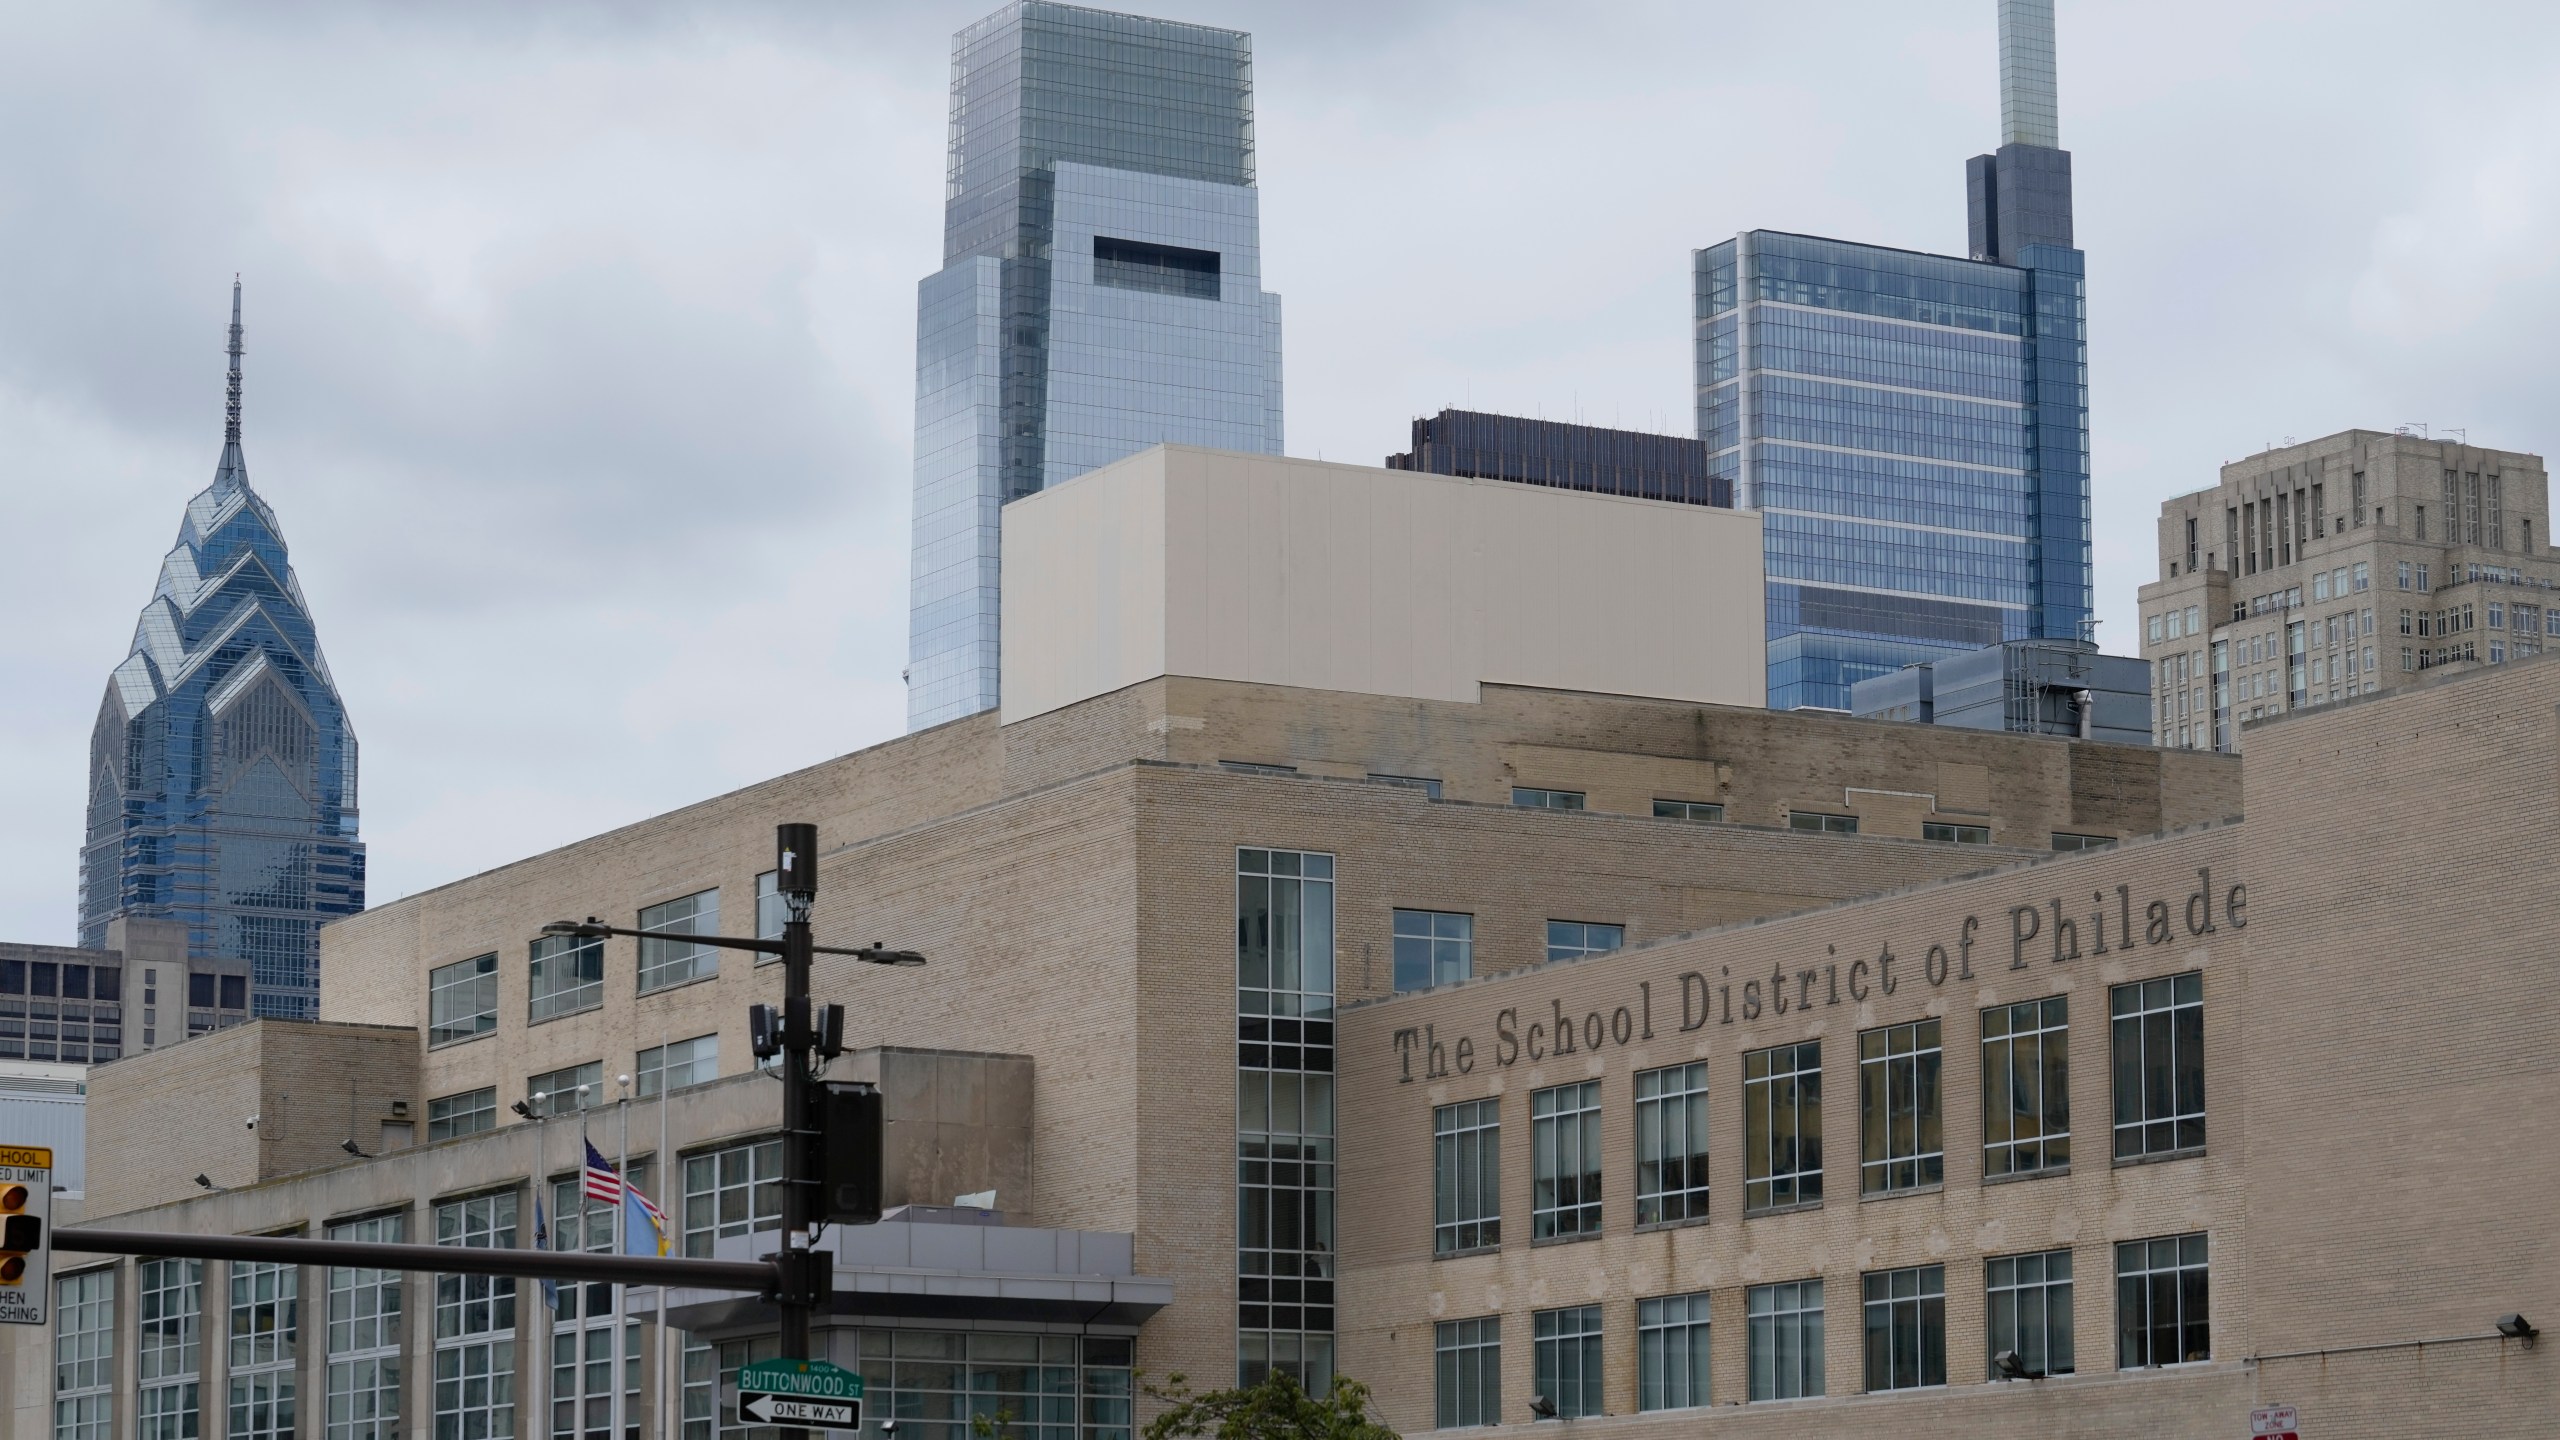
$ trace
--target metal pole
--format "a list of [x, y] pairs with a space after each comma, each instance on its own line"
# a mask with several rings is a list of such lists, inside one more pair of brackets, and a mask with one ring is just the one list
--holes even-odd
[[[809, 1233], [816, 1216], [813, 1202], [816, 1179], [810, 1172], [812, 1119], [810, 1094], [812, 929], [810, 919], [816, 887], [814, 825], [786, 824], [777, 827], [777, 890], [785, 897], [787, 914], [783, 937], [784, 996], [782, 1096], [783, 1184], [780, 1192], [783, 1253], [776, 1258], [779, 1275], [779, 1356], [786, 1360], [811, 1360], [815, 1272], [810, 1263]], [[780, 1440], [809, 1440], [806, 1427], [780, 1427]]]
[[[626, 1288], [617, 1281], [613, 1287], [612, 1304], [613, 1341], [610, 1415], [613, 1440], [626, 1440], [625, 1381]], [[630, 1173], [628, 1138], [628, 1107], [630, 1099], [626, 1076], [616, 1104], [619, 1118], [619, 1155], [617, 1176], [623, 1193], [612, 1221], [614, 1236], [613, 1253], [627, 1255]]]
[[84, 1253], [236, 1260], [408, 1272], [462, 1274], [553, 1280], [566, 1284], [605, 1282], [662, 1283], [677, 1287], [768, 1295], [774, 1286], [774, 1267], [765, 1261], [729, 1261], [411, 1244], [318, 1240], [302, 1238], [102, 1229], [81, 1226], [54, 1231], [54, 1249]]
[[[670, 1344], [668, 1292], [662, 1284], [656, 1289], [656, 1339], [655, 1350], [656, 1372], [653, 1394], [654, 1440], [670, 1440]], [[659, 1136], [657, 1148], [659, 1206], [671, 1231], [676, 1225], [675, 1208], [666, 1204], [667, 1199], [675, 1195], [676, 1163], [669, 1145], [669, 1090], [664, 1071], [668, 1033], [662, 1024], [661, 1065], [661, 1086], [658, 1096]], [[669, 1238], [680, 1240], [680, 1233]]]

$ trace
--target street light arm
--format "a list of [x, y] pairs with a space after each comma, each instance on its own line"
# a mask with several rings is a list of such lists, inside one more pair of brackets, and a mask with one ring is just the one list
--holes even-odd
[[[784, 953], [784, 941], [778, 937], [770, 939], [649, 931], [612, 926], [591, 919], [583, 922], [565, 921], [547, 923], [541, 931], [546, 936], [584, 938], [620, 936], [660, 939], [778, 956]], [[898, 966], [914, 966], [928, 963], [919, 952], [886, 949], [878, 945], [850, 948], [811, 945], [810, 953], [849, 956], [871, 963]]]

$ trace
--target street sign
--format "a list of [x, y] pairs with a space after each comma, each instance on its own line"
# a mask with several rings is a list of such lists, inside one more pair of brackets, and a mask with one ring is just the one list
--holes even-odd
[[737, 1380], [741, 1423], [756, 1425], [795, 1424], [854, 1430], [860, 1426], [864, 1383], [862, 1377], [825, 1361], [777, 1359], [757, 1362], [741, 1368]]
[[2299, 1418], [2297, 1408], [2291, 1405], [2267, 1405], [2253, 1408], [2251, 1414], [2251, 1440], [2298, 1440]]
[[49, 1148], [0, 1144], [0, 1323], [42, 1326], [48, 1323], [50, 1250], [49, 1214], [53, 1154]]

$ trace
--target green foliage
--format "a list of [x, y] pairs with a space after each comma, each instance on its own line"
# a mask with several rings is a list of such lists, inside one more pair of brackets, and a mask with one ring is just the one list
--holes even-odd
[[1369, 1387], [1348, 1377], [1336, 1376], [1327, 1394], [1311, 1397], [1290, 1374], [1275, 1370], [1254, 1386], [1194, 1394], [1180, 1374], [1171, 1375], [1167, 1386], [1145, 1385], [1146, 1393], [1167, 1407], [1145, 1426], [1144, 1440], [1400, 1440], [1395, 1431], [1369, 1416]]

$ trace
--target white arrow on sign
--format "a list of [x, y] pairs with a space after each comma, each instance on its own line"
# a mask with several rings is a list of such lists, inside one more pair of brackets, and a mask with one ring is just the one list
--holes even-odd
[[850, 1429], [859, 1427], [860, 1402], [856, 1400], [834, 1401], [800, 1399], [758, 1392], [740, 1401], [741, 1413], [756, 1424], [800, 1423]]

